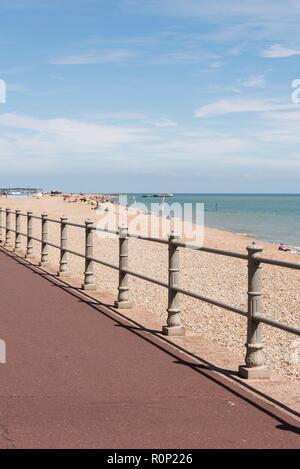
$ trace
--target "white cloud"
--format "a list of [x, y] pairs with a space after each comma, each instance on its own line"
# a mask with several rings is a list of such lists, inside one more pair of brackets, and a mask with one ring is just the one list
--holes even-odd
[[262, 100], [238, 99], [230, 99], [226, 100], [222, 100], [209, 104], [203, 106], [196, 111], [195, 116], [199, 118], [219, 116], [232, 113], [265, 112], [275, 110], [281, 110], [294, 109], [294, 105], [290, 104], [283, 104]]
[[260, 40], [279, 41], [284, 41], [288, 38], [298, 40], [299, 36], [300, 4], [298, 0], [230, 0], [223, 1], [219, 0], [126, 0], [122, 0], [120, 4], [124, 13], [138, 15], [177, 17], [181, 20], [188, 18], [196, 18], [204, 23], [214, 20], [214, 27], [210, 30], [201, 33], [207, 40], [210, 36], [210, 42], [222, 42], [235, 39], [249, 43]]
[[210, 64], [210, 68], [213, 69], [218, 69], [222, 67], [223, 63], [223, 62], [219, 60], [220, 61], [215, 61]]
[[255, 171], [253, 175], [253, 178], [257, 177], [257, 169], [268, 171], [270, 176], [272, 177], [272, 173], [281, 172], [281, 175], [287, 174], [287, 172], [292, 171], [296, 171], [295, 175], [297, 176], [300, 168], [300, 162], [299, 153], [293, 157], [287, 157], [283, 159], [278, 159], [270, 157], [262, 158], [254, 155], [250, 157], [245, 156], [244, 158], [232, 157], [230, 163], [235, 167], [240, 167], [255, 168]]
[[108, 63], [113, 64], [122, 63], [126, 63], [135, 58], [140, 54], [126, 49], [112, 49], [114, 50], [98, 51], [90, 51], [80, 54], [67, 55], [51, 59], [49, 63], [56, 65], [70, 65], [93, 64], [101, 64]]
[[48, 0], [42, 0], [42, 2], [39, 2], [39, 0], [1, 0], [0, 7], [0, 8], [7, 9], [24, 9], [34, 7], [38, 5], [39, 3], [43, 3]]
[[173, 128], [177, 127], [177, 123], [169, 119], [166, 118], [162, 118], [155, 122], [155, 126], [161, 128]]
[[22, 74], [25, 72], [27, 72], [35, 68], [34, 66], [15, 66], [17, 67], [12, 67], [8, 68], [0, 69], [0, 74], [3, 75], [15, 75]]
[[136, 112], [112, 112], [108, 113], [102, 113], [104, 114], [96, 113], [89, 117], [91, 117], [96, 120], [107, 121], [140, 121], [145, 120], [147, 119], [147, 115], [142, 113]]
[[202, 62], [206, 60], [206, 59], [210, 59], [215, 58], [215, 54], [210, 54], [206, 51], [202, 50], [196, 50], [188, 48], [185, 50], [163, 53], [154, 58], [149, 60], [149, 64], [152, 65], [177, 64], [190, 64]]
[[268, 49], [263, 50], [260, 54], [262, 57], [269, 58], [282, 58], [289, 57], [297, 55], [300, 55], [300, 49], [297, 49], [289, 48], [279, 44], [274, 44]]
[[254, 75], [252, 75], [243, 81], [242, 82], [242, 86], [247, 87], [245, 88], [261, 87], [265, 85], [266, 81], [264, 75], [256, 74]]
[[240, 55], [241, 55], [243, 48], [243, 46], [239, 45], [238, 45], [234, 47], [229, 50], [228, 53], [229, 55], [236, 56], [236, 57]]
[[[40, 174], [60, 174], [67, 169], [76, 170], [78, 174], [83, 173], [98, 174], [107, 169], [111, 171], [140, 171], [160, 174], [162, 168], [168, 169], [172, 160], [172, 169], [186, 171], [188, 161], [190, 170], [194, 168], [200, 168], [203, 163], [210, 165], [214, 161], [221, 161], [233, 154], [240, 154], [242, 150], [248, 147], [247, 143], [236, 137], [201, 131], [186, 133], [176, 126], [176, 132], [162, 132], [149, 121], [147, 128], [141, 126], [101, 125], [95, 122], [63, 118], [43, 119], [29, 116], [10, 113], [0, 114], [0, 160], [3, 170], [7, 174], [13, 171]], [[158, 124], [164, 128], [175, 129], [175, 122], [165, 119], [159, 119]]]
[[263, 119], [266, 124], [265, 128], [261, 129], [254, 134], [254, 137], [263, 142], [279, 144], [278, 143], [294, 145], [299, 145], [300, 141], [300, 112], [297, 106], [293, 105], [293, 109], [289, 111], [277, 112], [268, 112], [263, 114]]
[[173, 133], [156, 131], [149, 121], [148, 128], [124, 125], [100, 125], [95, 122], [63, 118], [51, 119], [41, 119], [25, 115], [11, 114], [0, 114], [0, 160], [4, 174], [20, 173], [46, 175], [61, 174], [65, 171], [74, 171], [78, 174], [88, 174], [99, 175], [106, 171], [112, 172], [136, 172], [155, 175], [172, 168], [175, 174], [201, 173], [205, 171], [214, 174], [216, 170], [226, 170], [240, 171], [236, 168], [252, 168], [254, 163], [257, 168], [283, 169], [292, 170], [299, 168], [299, 160], [296, 147], [293, 151], [286, 149], [282, 159], [278, 154], [278, 144], [289, 145], [300, 141], [299, 125], [296, 111], [292, 112], [285, 111], [263, 113], [265, 126], [260, 130], [244, 135], [238, 131], [221, 133], [196, 129], [187, 132], [178, 126]]
[[[155, 138], [148, 133], [148, 130], [142, 127], [129, 127], [102, 125], [92, 122], [65, 118], [49, 119], [40, 119], [24, 115], [12, 114], [0, 114], [0, 128], [6, 136], [9, 142], [14, 142], [16, 148], [22, 143], [24, 151], [31, 154], [37, 152], [41, 155], [41, 149], [49, 148], [47, 155], [50, 156], [52, 151], [56, 154], [63, 154], [67, 151], [77, 154], [81, 154], [92, 153], [96, 154], [103, 153], [103, 149], [112, 148], [119, 145], [151, 140]], [[5, 128], [9, 130], [4, 133]]]
[[27, 88], [22, 85], [10, 83], [8, 83], [7, 86], [7, 90], [13, 92], [25, 92]]
[[170, 141], [154, 144], [152, 145], [152, 149], [158, 156], [172, 155], [172, 161], [177, 160], [181, 160], [181, 162], [194, 161], [210, 163], [212, 158], [216, 160], [222, 160], [224, 157], [233, 153], [239, 153], [249, 147], [248, 146], [247, 142], [236, 137], [227, 136], [223, 136], [213, 133], [198, 132], [193, 134], [186, 134], [182, 139], [171, 139]]
[[123, 9], [131, 12], [135, 11], [146, 14], [164, 15], [171, 16], [202, 16], [225, 17], [244, 16], [254, 18], [258, 16], [265, 17], [274, 16], [278, 18], [283, 18], [291, 15], [300, 13], [300, 8], [298, 2], [294, 0], [285, 0], [285, 2], [277, 0], [252, 0], [251, 2], [238, 0], [226, 0], [226, 2], [220, 2], [220, 0], [212, 0], [208, 3], [207, 0], [142, 0], [123, 0]]
[[266, 114], [266, 117], [274, 121], [278, 121], [282, 124], [284, 121], [288, 126], [292, 123], [297, 123], [300, 129], [300, 113], [299, 106], [294, 105], [290, 112], [270, 112]]

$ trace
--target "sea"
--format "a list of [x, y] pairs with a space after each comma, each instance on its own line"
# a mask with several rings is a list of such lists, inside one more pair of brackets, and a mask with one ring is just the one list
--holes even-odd
[[[184, 204], [192, 204], [195, 208], [197, 204], [204, 204], [204, 222], [206, 226], [228, 231], [274, 243], [278, 243], [283, 242], [293, 247], [300, 248], [300, 194], [224, 194], [176, 193], [171, 197], [165, 197], [164, 204], [169, 204], [178, 203], [184, 206]], [[162, 203], [162, 197], [151, 197], [150, 194], [130, 193], [126, 193], [128, 205], [140, 204], [144, 204], [149, 211], [153, 211], [153, 203], [157, 205]], [[197, 222], [195, 209], [189, 221]], [[23, 198], [24, 194], [19, 196]]]
[[[300, 247], [300, 194], [195, 194], [177, 193], [169, 198], [165, 198], [165, 203], [171, 204], [176, 203], [184, 204], [187, 203], [191, 204], [204, 203], [204, 213], [205, 225], [211, 227], [250, 236], [270, 242], [277, 243], [283, 242], [291, 246], [296, 247]], [[152, 205], [162, 202], [162, 197], [143, 196], [147, 194], [133, 194], [131, 193], [127, 195], [129, 205], [136, 203], [144, 203], [149, 211]], [[196, 222], [195, 211], [191, 221]]]

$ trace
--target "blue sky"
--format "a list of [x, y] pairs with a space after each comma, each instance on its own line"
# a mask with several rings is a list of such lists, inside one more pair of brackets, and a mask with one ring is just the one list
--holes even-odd
[[290, 95], [300, 96], [292, 82], [300, 78], [300, 5], [299, 1], [170, 0], [0, 0], [0, 77], [7, 85], [6, 103], [0, 103], [0, 152], [1, 168], [0, 185], [36, 184], [48, 189], [110, 191], [235, 192], [300, 192], [300, 105]]

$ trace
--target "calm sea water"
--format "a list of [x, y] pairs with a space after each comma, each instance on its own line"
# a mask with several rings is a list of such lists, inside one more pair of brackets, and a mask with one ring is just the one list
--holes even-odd
[[[174, 194], [174, 197], [165, 200], [169, 203], [177, 202], [182, 203], [204, 203], [205, 209], [205, 224], [208, 226], [226, 230], [242, 234], [248, 234], [262, 240], [278, 243], [282, 241], [293, 246], [300, 246], [300, 194], [294, 195], [258, 195], [204, 194]], [[135, 194], [136, 201], [144, 203], [150, 210], [152, 203], [162, 202], [160, 198], [143, 198], [141, 194]], [[133, 194], [128, 194], [128, 204], [133, 203]]]

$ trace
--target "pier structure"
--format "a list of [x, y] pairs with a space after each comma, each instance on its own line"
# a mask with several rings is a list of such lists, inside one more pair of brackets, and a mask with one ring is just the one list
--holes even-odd
[[3, 195], [7, 195], [11, 196], [16, 195], [28, 195], [28, 196], [44, 192], [42, 188], [22, 187], [0, 187], [0, 194]]

